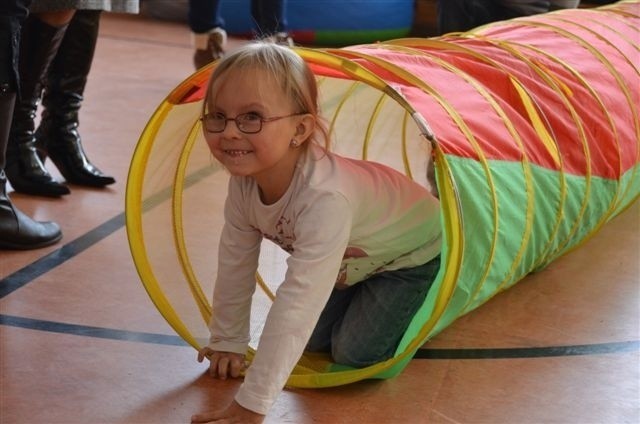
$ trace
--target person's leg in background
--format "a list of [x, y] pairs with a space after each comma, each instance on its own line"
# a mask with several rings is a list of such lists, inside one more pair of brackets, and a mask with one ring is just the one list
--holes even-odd
[[35, 249], [53, 244], [60, 240], [62, 236], [59, 226], [52, 222], [38, 222], [27, 216], [14, 205], [6, 193], [6, 178], [4, 170], [6, 163], [6, 151], [19, 81], [16, 70], [19, 46], [20, 26], [27, 14], [30, 0], [3, 0], [0, 4], [0, 249]]
[[41, 121], [36, 133], [36, 146], [43, 162], [47, 155], [63, 175], [67, 182], [92, 187], [102, 187], [114, 183], [115, 179], [104, 174], [91, 163], [85, 154], [78, 129], [79, 123], [79, 112], [83, 99], [83, 95], [94, 55], [98, 34], [101, 10], [77, 10], [66, 30], [64, 37], [47, 74], [42, 104], [44, 108]]
[[523, 16], [529, 16], [548, 12], [550, 9], [550, 2], [546, 0], [494, 0], [502, 8], [502, 16], [495, 20], [501, 20], [510, 19]]
[[550, 11], [571, 8], [578, 8], [580, 4], [580, 0], [551, 0], [550, 3]]
[[444, 34], [452, 32], [461, 32], [466, 31], [487, 23], [499, 20], [504, 19], [502, 7], [497, 2], [497, 0], [438, 0], [437, 5], [437, 10], [438, 30], [440, 34]]
[[274, 42], [289, 45], [294, 45], [287, 32], [286, 5], [286, 0], [251, 0], [251, 14], [255, 22], [256, 32], [257, 37], [263, 39], [268, 39]]
[[35, 135], [35, 119], [43, 88], [43, 80], [46, 76], [50, 65], [58, 50], [68, 24], [73, 16], [74, 10], [65, 10], [57, 12], [44, 13], [37, 16], [31, 15], [27, 18], [22, 28], [19, 57], [20, 97], [15, 106], [7, 150], [6, 174], [14, 189], [22, 193], [55, 197], [70, 193], [67, 186], [56, 181], [46, 169], [37, 153]]
[[224, 53], [227, 37], [226, 31], [224, 29], [224, 21], [220, 14], [220, 1], [216, 0], [189, 0], [188, 20], [189, 26], [192, 32], [192, 36], [195, 49], [194, 58], [194, 66], [198, 69], [215, 60], [221, 57]]

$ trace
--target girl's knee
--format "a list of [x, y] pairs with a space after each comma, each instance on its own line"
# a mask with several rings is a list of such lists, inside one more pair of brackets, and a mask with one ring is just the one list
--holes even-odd
[[333, 342], [331, 349], [332, 357], [336, 363], [356, 368], [361, 368], [385, 361], [393, 356], [393, 352], [384, 352], [376, 351], [376, 349], [368, 349], [356, 346], [352, 343], [339, 342], [337, 343]]
[[311, 337], [306, 346], [305, 350], [309, 352], [318, 353], [326, 353], [330, 352], [330, 342], [325, 339], [318, 337]]

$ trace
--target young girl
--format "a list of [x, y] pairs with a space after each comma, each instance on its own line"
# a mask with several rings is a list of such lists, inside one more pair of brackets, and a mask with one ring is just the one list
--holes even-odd
[[224, 211], [225, 221], [220, 240], [217, 278], [214, 291], [210, 343], [198, 353], [198, 361], [210, 359], [210, 373], [217, 378], [237, 377], [242, 373], [249, 340], [249, 317], [261, 242], [266, 237], [289, 253], [286, 275], [276, 294], [261, 335], [257, 353], [232, 404], [222, 410], [193, 416], [192, 422], [219, 422], [260, 423], [274, 402], [304, 350], [330, 352], [335, 362], [359, 368], [392, 358], [403, 333], [425, 297], [439, 269], [441, 234], [438, 201], [424, 188], [393, 169], [377, 163], [344, 158], [320, 148], [327, 133], [319, 118], [316, 79], [302, 58], [289, 48], [267, 43], [253, 43], [226, 56], [215, 69], [208, 88], [202, 118], [204, 134], [212, 154], [231, 174]]

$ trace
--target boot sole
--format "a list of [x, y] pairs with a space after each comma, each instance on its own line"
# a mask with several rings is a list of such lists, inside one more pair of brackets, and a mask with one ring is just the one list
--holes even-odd
[[59, 236], [53, 239], [33, 244], [27, 244], [29, 245], [21, 244], [17, 244], [4, 241], [0, 241], [0, 250], [32, 250], [46, 247], [54, 244], [61, 240], [63, 236], [60, 234]]

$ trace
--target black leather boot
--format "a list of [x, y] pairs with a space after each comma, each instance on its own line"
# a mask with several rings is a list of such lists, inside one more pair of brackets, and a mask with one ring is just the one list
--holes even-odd
[[35, 141], [35, 118], [43, 87], [42, 81], [57, 50], [63, 37], [66, 26], [58, 28], [49, 25], [41, 21], [35, 16], [30, 16], [24, 23], [20, 48], [19, 66], [21, 81], [20, 98], [15, 107], [7, 149], [7, 157], [6, 174], [14, 189], [19, 192], [30, 194], [48, 196], [60, 196], [70, 192], [66, 186], [56, 181], [47, 171], [37, 153]]
[[15, 92], [10, 92], [7, 86], [0, 86], [0, 249], [24, 250], [44, 247], [55, 243], [63, 237], [58, 224], [51, 222], [39, 222], [32, 219], [16, 208], [6, 194], [6, 178], [3, 168], [5, 164], [5, 154], [8, 138], [8, 132], [12, 117], [13, 107], [15, 99]]
[[78, 115], [83, 99], [83, 94], [93, 58], [98, 34], [100, 11], [92, 10], [78, 10], [70, 22], [63, 40], [49, 71], [44, 93], [42, 119], [36, 134], [36, 144], [43, 161], [47, 155], [69, 183], [93, 187], [101, 187], [115, 183], [115, 179], [103, 173], [89, 161], [83, 149], [80, 135], [78, 131], [79, 121]]
[[0, 249], [23, 250], [35, 249], [45, 247], [56, 243], [63, 237], [59, 225], [53, 222], [42, 222], [36, 221], [26, 215], [13, 205], [6, 193], [6, 179], [4, 171], [0, 170]]

